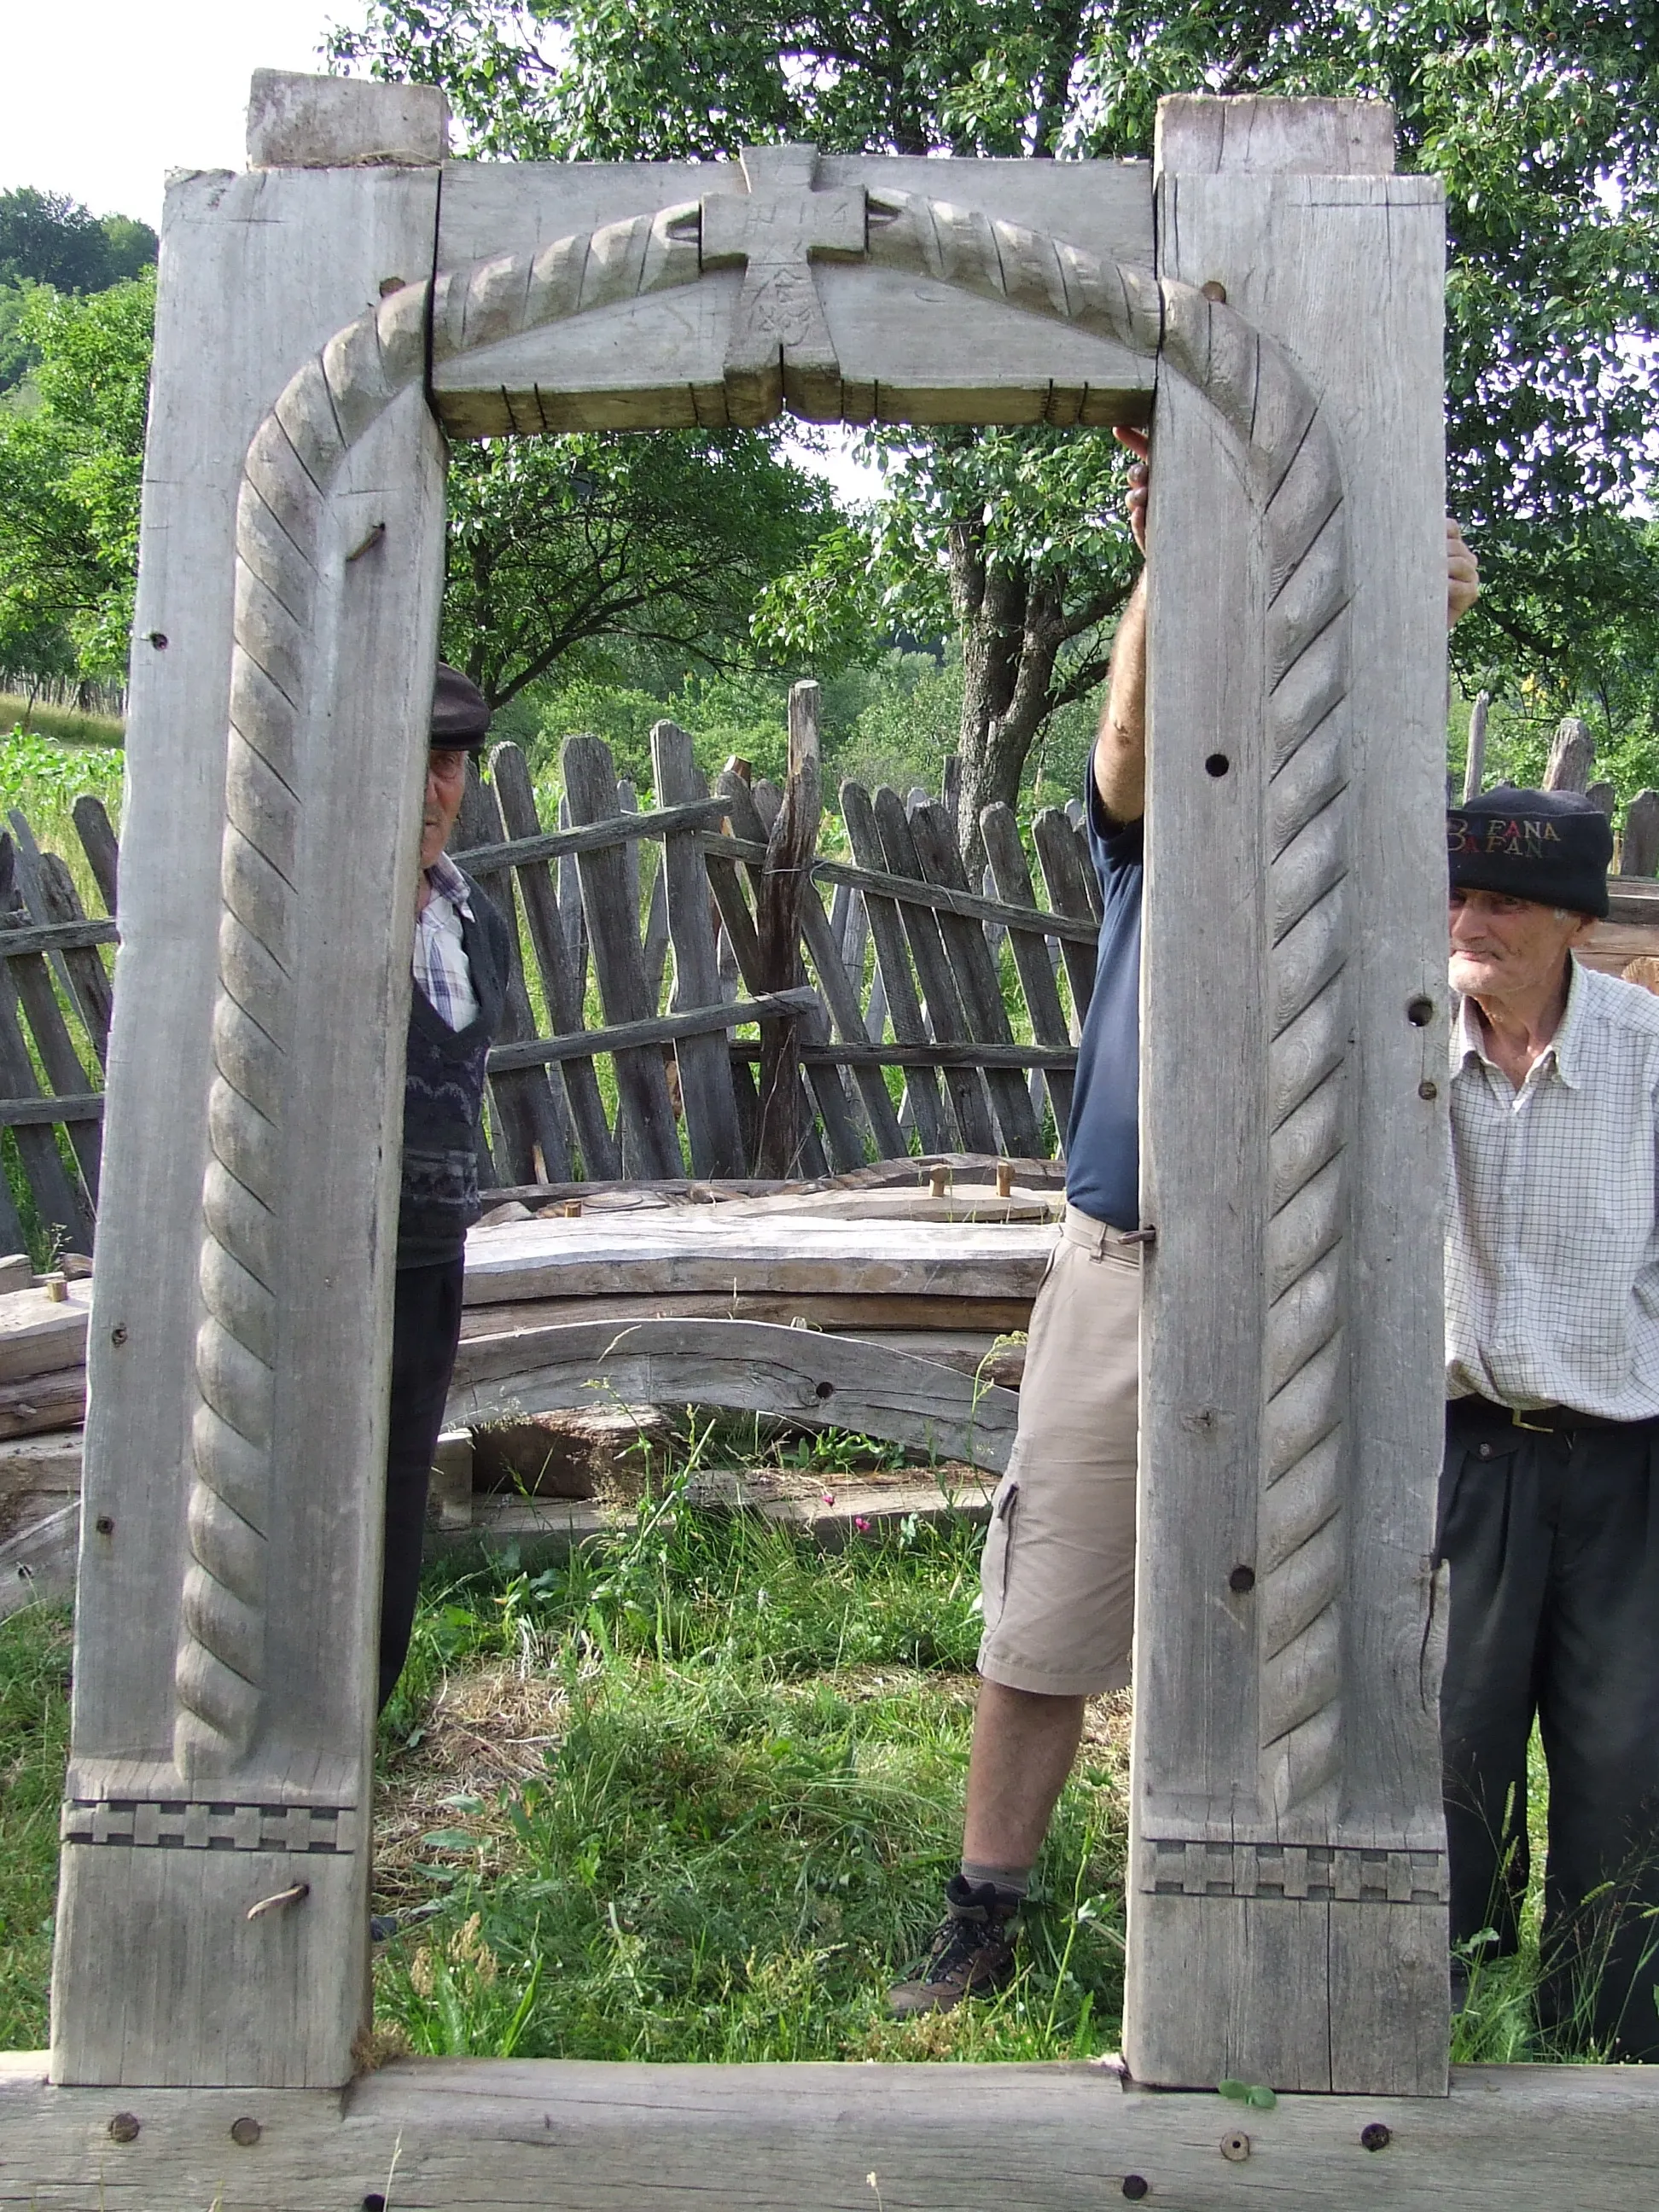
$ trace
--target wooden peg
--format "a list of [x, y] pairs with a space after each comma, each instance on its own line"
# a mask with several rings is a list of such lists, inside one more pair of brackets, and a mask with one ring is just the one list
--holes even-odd
[[998, 1161], [996, 1170], [996, 1188], [999, 1198], [1006, 1200], [1012, 1195], [1014, 1186], [1014, 1169], [1012, 1162], [1006, 1160]]
[[937, 1200], [942, 1200], [946, 1196], [950, 1180], [950, 1170], [942, 1164], [933, 1166], [928, 1173], [931, 1195]]

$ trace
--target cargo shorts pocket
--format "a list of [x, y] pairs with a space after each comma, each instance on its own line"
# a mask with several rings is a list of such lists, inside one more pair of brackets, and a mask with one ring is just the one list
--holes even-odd
[[1006, 1602], [1014, 1526], [1019, 1495], [1018, 1477], [1006, 1474], [994, 1495], [991, 1518], [981, 1557], [981, 1618], [986, 1632], [993, 1630], [1000, 1620]]

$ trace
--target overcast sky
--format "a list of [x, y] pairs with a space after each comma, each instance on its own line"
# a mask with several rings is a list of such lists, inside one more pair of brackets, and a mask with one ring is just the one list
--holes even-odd
[[171, 168], [242, 167], [245, 161], [245, 112], [250, 76], [259, 65], [321, 72], [319, 49], [328, 22], [358, 19], [352, 0], [69, 0], [61, 12], [47, 0], [0, 0], [0, 70], [5, 88], [0, 122], [0, 191], [26, 185], [70, 195], [100, 215], [115, 211], [159, 224], [165, 175]]

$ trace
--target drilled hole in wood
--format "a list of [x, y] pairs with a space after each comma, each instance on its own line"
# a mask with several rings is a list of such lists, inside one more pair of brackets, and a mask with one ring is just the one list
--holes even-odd
[[1212, 778], [1218, 779], [1224, 777], [1229, 773], [1231, 766], [1230, 757], [1226, 754], [1217, 751], [1207, 757], [1205, 763], [1206, 772]]
[[1426, 996], [1418, 996], [1408, 1001], [1406, 1011], [1407, 1018], [1412, 1025], [1420, 1028], [1427, 1027], [1434, 1019], [1435, 1007], [1433, 1000]]
[[1231, 1571], [1228, 1578], [1230, 1589], [1243, 1595], [1254, 1589], [1255, 1580], [1254, 1570], [1248, 1565], [1241, 1564], [1235, 1566]]

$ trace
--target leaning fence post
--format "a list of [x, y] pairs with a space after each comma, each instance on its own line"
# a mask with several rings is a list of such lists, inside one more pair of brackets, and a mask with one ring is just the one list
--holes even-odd
[[[764, 989], [786, 990], [797, 981], [801, 911], [823, 808], [818, 729], [820, 687], [811, 681], [793, 686], [788, 702], [788, 774], [781, 805], [769, 833], [766, 857], [757, 901], [759, 963]], [[802, 1141], [799, 1018], [793, 1016], [761, 1023], [760, 1103], [756, 1175], [784, 1178], [798, 1172]]]

